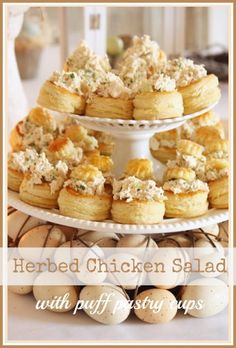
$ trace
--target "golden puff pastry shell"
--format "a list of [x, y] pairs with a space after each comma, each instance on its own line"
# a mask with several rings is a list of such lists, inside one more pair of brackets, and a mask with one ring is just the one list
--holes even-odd
[[21, 172], [13, 169], [9, 167], [8, 168], [8, 188], [16, 192], [19, 192], [19, 189], [22, 182], [24, 178], [24, 174]]
[[46, 81], [41, 88], [38, 96], [37, 103], [42, 106], [49, 109], [61, 112], [65, 112], [77, 114], [84, 114], [85, 106], [85, 98], [75, 93], [73, 93], [66, 89], [56, 85], [50, 81]]
[[113, 200], [111, 214], [112, 212], [112, 219], [118, 223], [127, 224], [152, 224], [162, 222], [165, 210], [165, 206], [164, 202], [150, 201], [144, 201], [134, 200], [130, 202], [119, 200]]
[[213, 126], [204, 126], [196, 129], [193, 138], [193, 140], [198, 143], [204, 146], [206, 146], [217, 139], [221, 139], [221, 136], [219, 130]]
[[177, 142], [177, 151], [178, 151], [182, 154], [190, 155], [195, 157], [197, 158], [201, 158], [202, 155], [204, 150], [204, 147], [192, 141], [184, 139], [182, 139]]
[[53, 116], [48, 113], [44, 108], [40, 107], [36, 107], [32, 109], [31, 110], [27, 117], [28, 121], [29, 121], [37, 126], [41, 126], [46, 131], [51, 132], [55, 131], [56, 127], [56, 121], [53, 117]]
[[71, 172], [70, 177], [73, 178], [84, 181], [85, 182], [93, 181], [96, 177], [100, 176], [100, 177], [102, 176], [102, 172], [96, 167], [94, 165], [88, 164], [81, 164], [74, 168]]
[[57, 138], [54, 141], [49, 144], [47, 151], [49, 158], [51, 157], [59, 160], [60, 159], [69, 159], [73, 156], [75, 152], [75, 148], [73, 142], [67, 137], [63, 137], [61, 136]]
[[183, 167], [175, 167], [173, 168], [168, 168], [165, 174], [165, 181], [181, 179], [185, 180], [189, 182], [190, 182], [196, 179], [196, 175], [194, 171], [192, 169]]
[[229, 201], [228, 192], [229, 184], [228, 177], [226, 176], [219, 179], [212, 181], [208, 183], [210, 191], [209, 194], [209, 201], [211, 206], [218, 209], [227, 209], [228, 207], [228, 199]]
[[207, 145], [205, 150], [205, 154], [209, 154], [215, 152], [222, 151], [226, 153], [228, 153], [228, 148], [229, 144], [228, 140], [222, 139], [218, 139], [212, 142]]
[[125, 175], [128, 176], [134, 176], [141, 180], [144, 180], [153, 179], [154, 174], [153, 169], [153, 164], [150, 160], [140, 158], [142, 159], [133, 159], [128, 162], [125, 171]]
[[224, 159], [210, 159], [212, 160], [208, 160], [206, 164], [206, 170], [213, 169], [220, 170], [226, 168], [230, 167], [229, 166], [229, 164], [228, 160]]
[[71, 141], [75, 142], [79, 142], [83, 140], [87, 137], [88, 133], [87, 129], [80, 125], [72, 125], [68, 127], [67, 127], [65, 131], [65, 136], [71, 139]]
[[20, 192], [20, 199], [25, 202], [31, 205], [43, 208], [57, 208], [58, 206], [57, 201], [59, 193], [59, 190], [53, 193], [51, 193], [50, 187], [49, 183], [45, 183], [34, 185], [29, 185], [27, 176], [25, 176], [24, 179], [21, 184], [19, 192]]
[[100, 195], [85, 195], [78, 192], [69, 187], [61, 189], [59, 196], [58, 201], [59, 208], [62, 215], [80, 219], [85, 220], [98, 221], [102, 221], [110, 217], [110, 210], [112, 201], [112, 197], [106, 194]]
[[150, 149], [152, 156], [156, 159], [165, 164], [170, 160], [175, 160], [176, 156], [176, 148], [173, 148], [163, 147], [162, 146], [157, 149], [159, 150], [156, 150]]
[[165, 191], [165, 196], [168, 198], [165, 202], [165, 217], [182, 218], [188, 218], [200, 216], [206, 213], [208, 209], [208, 203], [207, 199], [208, 195], [208, 192], [198, 190], [200, 191], [192, 192], [175, 194], [170, 191]]
[[139, 120], [151, 120], [171, 118], [180, 117], [183, 115], [183, 102], [181, 94], [176, 91], [171, 92], [144, 92], [137, 95], [134, 99], [134, 111], [133, 115], [134, 119]]
[[219, 82], [217, 77], [213, 74], [210, 74], [184, 87], [181, 87], [177, 90], [182, 94], [184, 105], [184, 114], [190, 114], [204, 109], [215, 103], [219, 100], [221, 95], [220, 90], [218, 87]]
[[175, 141], [180, 135], [180, 128], [174, 128], [176, 129], [172, 129], [168, 131], [157, 133], [154, 134], [154, 137], [158, 140], [171, 140]]
[[103, 118], [120, 119], [132, 119], [133, 111], [133, 104], [132, 100], [128, 99], [129, 100], [119, 98], [105, 97], [97, 96], [93, 96], [91, 102], [86, 105], [86, 110], [85, 112], [87, 116]]
[[213, 125], [218, 121], [218, 117], [214, 111], [212, 110], [211, 110], [199, 116], [194, 118], [191, 120], [194, 125], [200, 126], [204, 125], [203, 126], [207, 123], [207, 124], [211, 124]]
[[106, 156], [94, 154], [93, 155], [89, 155], [86, 160], [88, 163], [98, 168], [101, 172], [106, 173], [111, 172], [113, 166], [113, 162], [111, 158], [108, 156]]

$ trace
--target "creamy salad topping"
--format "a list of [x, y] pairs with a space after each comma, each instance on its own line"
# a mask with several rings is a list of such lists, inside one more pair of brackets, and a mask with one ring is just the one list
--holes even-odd
[[24, 173], [30, 170], [31, 166], [33, 166], [37, 160], [39, 155], [38, 154], [34, 149], [27, 149], [24, 151], [14, 152], [9, 154], [8, 162], [8, 166], [13, 169], [21, 172]]
[[221, 150], [219, 151], [213, 152], [208, 154], [207, 156], [208, 160], [213, 159], [228, 159], [228, 152], [226, 152]]
[[50, 78], [50, 81], [54, 83], [56, 85], [68, 90], [69, 91], [73, 93], [76, 93], [80, 95], [83, 95], [82, 87], [82, 83], [84, 75], [83, 73], [69, 72], [62, 71], [61, 73], [57, 71], [55, 71]]
[[213, 181], [229, 175], [229, 168], [225, 167], [227, 168], [215, 169], [216, 168], [209, 169], [207, 170], [205, 176], [206, 174], [206, 180], [209, 181]]
[[168, 191], [172, 191], [174, 194], [192, 192], [199, 191], [199, 190], [208, 192], [209, 190], [207, 183], [205, 183], [202, 181], [198, 179], [195, 180], [191, 182], [189, 182], [183, 179], [174, 179], [176, 180], [171, 180], [164, 183], [163, 188], [164, 190]]
[[96, 94], [100, 96], [107, 97], [117, 98], [128, 99], [131, 97], [131, 90], [125, 86], [122, 80], [116, 75], [110, 72], [108, 72], [97, 87]]
[[84, 181], [74, 177], [70, 177], [70, 179], [65, 182], [64, 187], [69, 187], [82, 194], [89, 195], [100, 195], [104, 193], [104, 187], [105, 179], [102, 174], [103, 173], [100, 173], [96, 176], [95, 176], [93, 180], [89, 181]]
[[162, 74], [158, 74], [160, 75], [155, 75], [148, 80], [150, 82], [152, 89], [152, 91], [166, 92], [170, 92], [175, 90], [176, 88], [176, 84], [175, 80], [166, 75]]
[[24, 147], [32, 147], [37, 149], [35, 150], [42, 150], [48, 146], [50, 142], [52, 142], [55, 136], [51, 133], [45, 133], [43, 127], [35, 125], [26, 119], [26, 120], [19, 125], [19, 130], [20, 132], [23, 136], [22, 142]]
[[192, 60], [181, 57], [180, 58], [169, 60], [163, 69], [166, 74], [176, 81], [176, 86], [179, 87], [183, 87], [188, 85], [193, 82], [198, 80], [207, 75], [207, 72], [203, 65], [199, 65], [195, 64]]
[[177, 153], [176, 160], [169, 160], [167, 163], [167, 167], [172, 168], [177, 166], [181, 167], [185, 167], [193, 169], [196, 173], [197, 177], [201, 179], [201, 180], [205, 180], [205, 176], [206, 160], [205, 156], [201, 156], [201, 158], [197, 158], [193, 156], [189, 155], [182, 154], [177, 151]]
[[192, 121], [186, 121], [181, 127], [181, 129], [182, 137], [187, 139], [191, 139], [196, 128], [197, 128], [193, 123]]
[[29, 185], [34, 185], [41, 184], [45, 182], [49, 183], [51, 193], [54, 193], [59, 190], [62, 186], [65, 180], [66, 176], [68, 172], [68, 167], [66, 163], [61, 161], [59, 161], [54, 165], [51, 164], [46, 157], [45, 153], [40, 153], [37, 160], [34, 164], [30, 169], [30, 174], [29, 182], [28, 180]]
[[133, 176], [126, 178], [122, 180], [118, 180], [114, 179], [113, 184], [113, 200], [123, 200], [127, 202], [130, 202], [136, 199], [137, 200], [163, 201], [165, 200], [164, 192], [162, 188], [157, 187], [155, 181], [149, 180], [143, 181]]
[[147, 65], [144, 59], [141, 58], [127, 57], [127, 59], [123, 62], [119, 72], [119, 76], [127, 87], [131, 89], [135, 93], [137, 93], [141, 89], [143, 85], [143, 81], [146, 81], [148, 77], [147, 69]]
[[111, 69], [107, 55], [103, 57], [101, 57], [96, 54], [89, 48], [84, 40], [83, 40], [79, 46], [74, 52], [67, 60], [66, 62], [70, 70], [75, 71], [77, 71], [81, 69], [87, 69], [95, 71], [110, 71]]

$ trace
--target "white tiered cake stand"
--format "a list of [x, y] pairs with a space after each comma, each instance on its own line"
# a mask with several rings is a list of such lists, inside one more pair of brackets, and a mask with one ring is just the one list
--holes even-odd
[[[135, 158], [146, 158], [151, 159], [154, 164], [155, 175], [160, 180], [162, 177], [165, 166], [152, 157], [149, 148], [149, 139], [153, 134], [176, 128], [182, 125], [188, 120], [198, 116], [212, 109], [216, 104], [193, 114], [177, 118], [150, 121], [144, 120], [140, 121], [132, 120], [123, 120], [74, 115], [68, 116], [75, 118], [85, 127], [100, 131], [111, 133], [114, 139], [115, 147], [113, 155], [114, 165], [114, 175], [118, 177], [123, 171], [128, 160]], [[8, 196], [8, 201], [11, 206], [27, 214], [50, 222], [83, 229], [107, 232], [114, 232], [126, 234], [145, 233], [152, 234], [185, 231], [198, 228], [212, 224], [222, 222], [228, 220], [229, 216], [227, 209], [210, 209], [207, 213], [202, 216], [190, 219], [177, 218], [173, 219], [165, 219], [162, 223], [150, 225], [138, 225], [120, 224], [110, 220], [99, 222], [81, 220], [60, 215], [59, 210], [49, 210], [31, 206], [21, 201], [18, 193], [9, 191]]]
[[171, 130], [183, 125], [187, 120], [191, 119], [211, 110], [217, 104], [215, 103], [207, 108], [189, 115], [176, 118], [157, 120], [127, 120], [104, 118], [86, 116], [82, 116], [70, 114], [70, 116], [79, 121], [83, 126], [99, 131], [110, 133], [113, 137], [115, 145], [112, 157], [114, 164], [113, 173], [117, 178], [122, 174], [127, 163], [130, 159], [139, 158], [146, 158], [151, 160], [154, 165], [154, 172], [157, 179], [161, 181], [165, 167], [163, 164], [152, 157], [149, 147], [149, 140], [153, 134]]

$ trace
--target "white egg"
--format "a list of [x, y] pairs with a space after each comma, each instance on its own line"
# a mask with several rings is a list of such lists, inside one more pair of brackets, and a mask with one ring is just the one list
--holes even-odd
[[[8, 262], [8, 280], [9, 284], [15, 284], [13, 285], [9, 285], [8, 287], [11, 292], [18, 294], [23, 295], [27, 294], [31, 292], [33, 288], [33, 283], [35, 278], [35, 274], [30, 272], [25, 271], [26, 263], [25, 259], [19, 261], [16, 257], [16, 262], [12, 259], [11, 258]], [[24, 269], [24, 272], [21, 272], [21, 268], [18, 267], [17, 264], [22, 264], [22, 268]]]
[[[218, 237], [219, 233], [219, 225], [217, 224], [213, 224], [201, 228], [205, 233], [209, 233], [210, 234], [209, 237], [212, 238]], [[208, 240], [207, 236], [199, 229], [197, 230], [193, 230], [193, 236], [197, 239], [203, 239]]]
[[150, 283], [158, 288], [165, 289], [170, 289], [185, 283], [188, 277], [188, 273], [182, 268], [181, 270], [174, 272], [173, 269], [173, 264], [176, 268], [178, 266], [174, 265], [175, 260], [179, 259], [181, 262], [181, 266], [190, 261], [189, 257], [187, 253], [184, 249], [178, 248], [159, 248], [151, 260], [152, 265], [156, 265], [157, 271], [155, 271], [148, 273], [148, 278], [149, 276]]
[[[122, 285], [124, 289], [129, 290], [136, 289], [137, 285], [141, 285], [143, 280], [144, 274], [143, 272], [133, 272], [132, 267], [133, 264], [136, 264], [140, 262], [140, 259], [136, 256], [132, 254], [126, 253], [119, 253], [111, 255], [107, 258], [106, 262], [112, 266], [109, 269], [112, 271], [108, 273], [108, 279], [114, 284], [118, 285]], [[112, 265], [113, 263], [115, 264], [118, 270], [120, 270], [123, 266], [123, 264], [125, 268], [119, 272], [114, 271]], [[126, 271], [126, 265], [124, 265], [124, 263], [128, 265], [127, 266], [128, 271]]]
[[[22, 236], [19, 242], [18, 247], [19, 252], [22, 257], [28, 260], [34, 261], [38, 261], [42, 258], [50, 257], [53, 252], [53, 248], [55, 248], [62, 244], [66, 240], [65, 236], [61, 230], [57, 227], [50, 225], [44, 225], [38, 226], [30, 230]], [[47, 247], [47, 249], [45, 248], [42, 250], [43, 247]]]
[[166, 235], [166, 239], [161, 240], [158, 244], [159, 247], [180, 247], [187, 248], [192, 247], [192, 241], [190, 237], [187, 234], [183, 233], [177, 233], [173, 235], [171, 234], [170, 236]]
[[[69, 284], [71, 283], [71, 279], [63, 274], [58, 272], [52, 273], [48, 272], [44, 272], [39, 275], [36, 279], [33, 286], [33, 294], [36, 300], [40, 304], [38, 305], [42, 304], [47, 307], [45, 309], [55, 312], [65, 312], [69, 311], [74, 308], [78, 300], [78, 294], [79, 288]], [[61, 285], [48, 285], [49, 283], [59, 284]], [[57, 300], [61, 302], [56, 303]]]
[[83, 308], [87, 315], [96, 321], [104, 324], [111, 325], [118, 324], [126, 320], [130, 313], [130, 308], [128, 300], [125, 293], [120, 287], [112, 285], [106, 284], [108, 285], [86, 286], [81, 290], [80, 295], [80, 301], [84, 301], [84, 305], [86, 302], [88, 306]]
[[[69, 269], [66, 273], [68, 275], [73, 273], [82, 283], [87, 284], [98, 284], [102, 283], [105, 279], [107, 275], [105, 272], [100, 272], [96, 271], [97, 267], [96, 266], [95, 270], [91, 269], [91, 273], [89, 270], [87, 265], [90, 260], [104, 259], [104, 254], [101, 248], [96, 245], [90, 248], [85, 246], [81, 241], [77, 240], [73, 240], [72, 242], [68, 241], [64, 243], [59, 247], [56, 250], [54, 254], [54, 261], [58, 264], [64, 261], [68, 265], [77, 262], [74, 260], [78, 259], [78, 265], [72, 266], [72, 273]], [[78, 268], [79, 271], [73, 271]]]
[[18, 236], [19, 237], [27, 231], [37, 226], [45, 224], [46, 222], [42, 220], [27, 215], [19, 211], [16, 211], [9, 215], [8, 216], [8, 235], [14, 242]]
[[205, 317], [213, 316], [219, 313], [224, 309], [225, 309], [228, 303], [228, 289], [226, 284], [222, 280], [215, 278], [199, 278], [189, 283], [185, 288], [182, 297], [182, 301], [186, 301], [189, 303], [194, 301], [199, 304], [193, 308], [189, 308], [188, 313], [189, 315], [200, 318]]
[[118, 239], [117, 235], [115, 233], [96, 231], [88, 231], [81, 235], [80, 234], [80, 238], [85, 241], [93, 243], [101, 247], [107, 247], [112, 248], [116, 246]]
[[[150, 323], [157, 324], [166, 323], [172, 320], [175, 316], [177, 312], [177, 304], [175, 296], [169, 291], [164, 289], [149, 289], [144, 291], [137, 295], [135, 299], [137, 308], [138, 304], [141, 307], [134, 310], [136, 316], [141, 320], [145, 322]], [[144, 304], [147, 303], [147, 305]]]
[[216, 252], [201, 258], [201, 268], [205, 269], [204, 270], [203, 272], [200, 272], [201, 276], [208, 277], [217, 277], [223, 273], [221, 272], [227, 271], [227, 259], [219, 253]]
[[[130, 235], [126, 235], [119, 240], [117, 244], [117, 247], [122, 248], [142, 248], [141, 252], [143, 252], [145, 248], [157, 248], [157, 245], [155, 241], [151, 238], [149, 240], [148, 236], [143, 235], [139, 234], [128, 234]], [[132, 250], [132, 253], [136, 252], [135, 253], [137, 256], [139, 253], [139, 251]]]
[[214, 240], [213, 243], [214, 243], [214, 247], [212, 244], [209, 240], [206, 240], [202, 238], [198, 240], [197, 240], [194, 245], [194, 257], [201, 259], [201, 258], [209, 255], [213, 253], [216, 253], [222, 255], [220, 256], [224, 256], [224, 249], [220, 243]]

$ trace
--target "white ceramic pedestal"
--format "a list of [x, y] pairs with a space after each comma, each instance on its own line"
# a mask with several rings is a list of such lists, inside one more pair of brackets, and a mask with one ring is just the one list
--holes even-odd
[[158, 133], [170, 130], [181, 126], [188, 120], [198, 116], [212, 109], [217, 104], [215, 104], [205, 109], [195, 113], [176, 118], [159, 120], [139, 120], [141, 121], [102, 118], [85, 116], [74, 115], [70, 114], [69, 116], [74, 118], [80, 122], [84, 126], [99, 131], [107, 132], [113, 136], [114, 142], [115, 144], [112, 157], [114, 162], [113, 173], [118, 178], [124, 171], [124, 169], [130, 159], [139, 158], [146, 158], [152, 160], [154, 167], [154, 172], [157, 179], [161, 181], [165, 167], [161, 162], [154, 159], [150, 153], [149, 144], [150, 139], [154, 133]]

